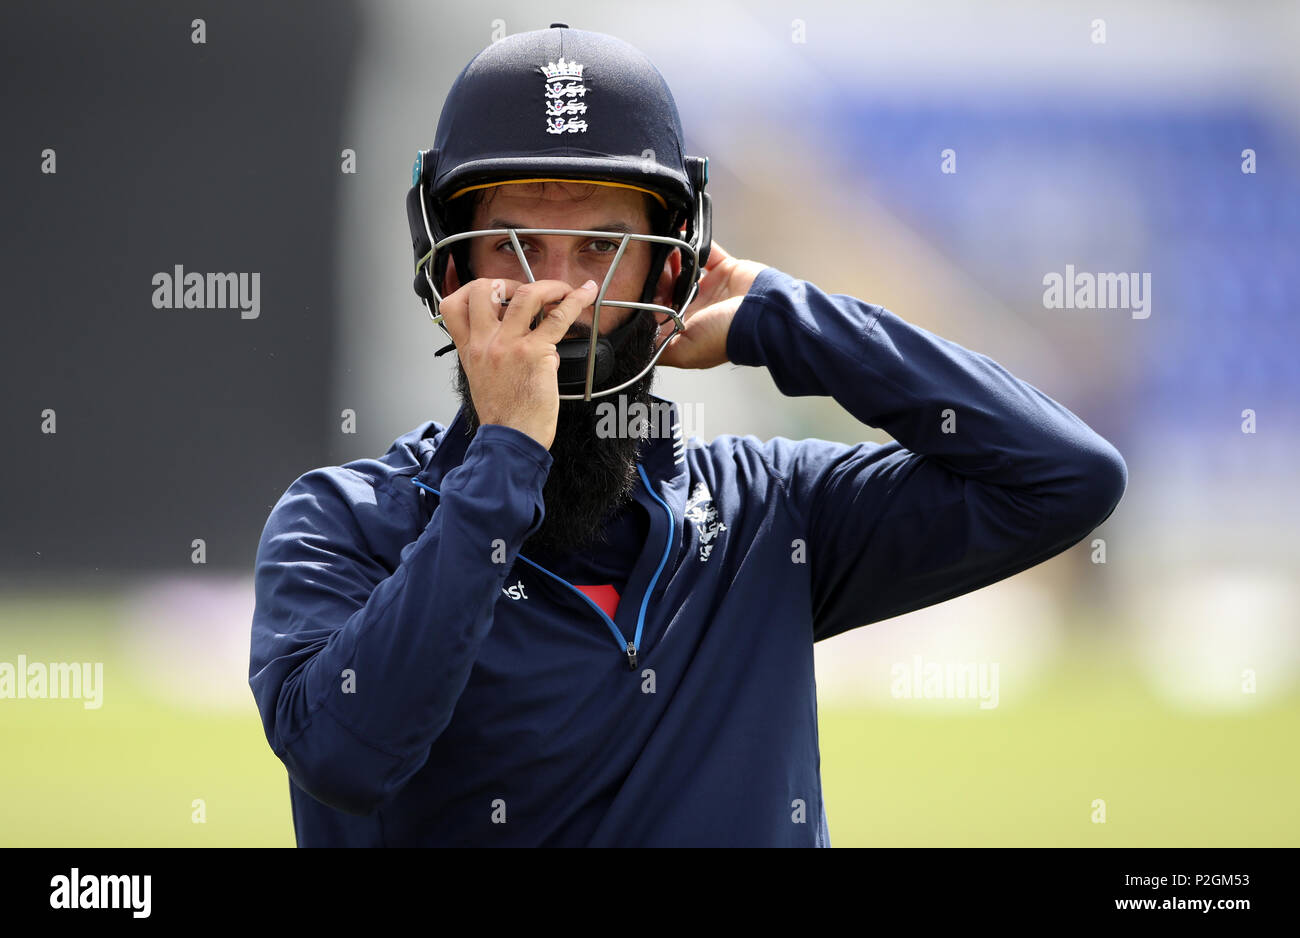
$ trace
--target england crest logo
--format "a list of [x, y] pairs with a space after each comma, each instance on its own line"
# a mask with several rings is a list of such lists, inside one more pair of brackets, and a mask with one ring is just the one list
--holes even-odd
[[552, 62], [539, 68], [545, 79], [546, 126], [547, 132], [552, 134], [583, 133], [587, 131], [587, 122], [574, 116], [585, 114], [587, 109], [584, 99], [588, 89], [584, 83], [583, 74], [584, 65], [561, 58], [558, 63]]
[[720, 521], [719, 513], [705, 483], [701, 481], [696, 484], [688, 500], [685, 511], [685, 518], [696, 526], [699, 531], [699, 558], [701, 562], [707, 562], [720, 532], [727, 530], [727, 526]]

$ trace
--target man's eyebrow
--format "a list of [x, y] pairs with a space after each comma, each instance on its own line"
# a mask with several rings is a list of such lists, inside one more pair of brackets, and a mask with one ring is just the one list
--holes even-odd
[[[568, 229], [572, 230], [591, 230], [608, 231], [622, 233], [634, 233], [632, 226], [622, 221], [607, 221], [588, 229]], [[491, 229], [502, 228], [527, 228], [528, 226], [518, 222], [499, 218], [492, 218], [486, 226]]]

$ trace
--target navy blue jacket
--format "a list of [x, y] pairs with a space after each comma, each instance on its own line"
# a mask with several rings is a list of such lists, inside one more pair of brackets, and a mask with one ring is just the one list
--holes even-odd
[[[948, 599], [1025, 570], [1077, 543], [1112, 512], [1126, 486], [1126, 465], [1113, 447], [1062, 406], [989, 360], [853, 297], [831, 295], [769, 267], [761, 273], [735, 315], [726, 344], [732, 363], [766, 367], [783, 394], [830, 396], [863, 424], [884, 429], [896, 441], [881, 445], [727, 436], [689, 447], [676, 435], [646, 442], [634, 503], [611, 524], [611, 547], [545, 564], [517, 552], [540, 523], [550, 452], [517, 430], [489, 424], [468, 439], [461, 413], [448, 428], [429, 421], [400, 437], [383, 457], [310, 471], [294, 481], [271, 512], [258, 547], [249, 680], [272, 748], [288, 769], [298, 845], [717, 845], [826, 846], [829, 842], [821, 785], [813, 642]], [[621, 558], [620, 600], [613, 620], [564, 577], [609, 574], [610, 557]]]

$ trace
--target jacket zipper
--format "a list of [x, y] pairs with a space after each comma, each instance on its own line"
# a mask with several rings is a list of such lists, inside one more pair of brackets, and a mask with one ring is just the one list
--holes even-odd
[[[637, 668], [640, 646], [649, 599], [667, 562], [673, 539], [675, 525], [671, 510], [663, 500], [654, 493], [644, 469], [638, 464], [637, 469], [648, 495], [663, 508], [669, 524], [668, 535], [663, 555], [645, 591], [638, 614], [636, 630], [632, 641], [626, 641], [614, 621], [584, 593], [566, 580], [521, 554], [516, 554], [518, 558], [569, 589], [583, 600], [605, 623], [612, 633], [620, 653], [624, 655], [630, 672]], [[441, 497], [439, 491], [413, 478], [414, 484]]]

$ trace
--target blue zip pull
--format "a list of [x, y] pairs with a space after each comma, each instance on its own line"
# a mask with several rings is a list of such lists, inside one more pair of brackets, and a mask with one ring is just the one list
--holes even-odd
[[633, 642], [629, 641], [626, 646], [626, 653], [628, 661], [629, 670], [635, 671], [637, 664], [637, 652]]

